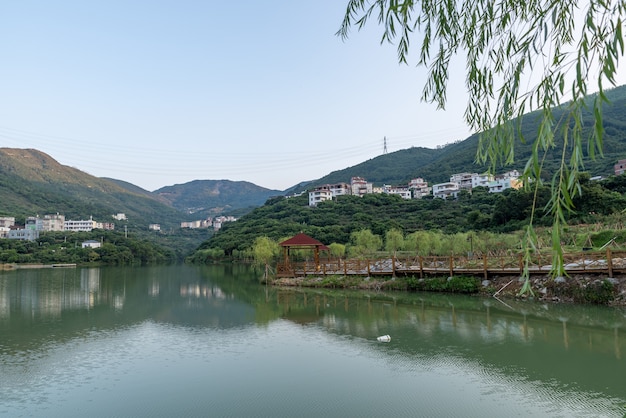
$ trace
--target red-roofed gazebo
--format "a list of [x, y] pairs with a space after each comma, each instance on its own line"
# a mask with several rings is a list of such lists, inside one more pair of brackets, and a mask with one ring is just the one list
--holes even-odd
[[287, 270], [291, 270], [289, 267], [289, 257], [291, 249], [308, 249], [313, 250], [316, 269], [320, 270], [319, 255], [320, 251], [329, 251], [328, 247], [319, 241], [303, 233], [299, 233], [293, 237], [278, 244], [284, 249], [284, 265]]

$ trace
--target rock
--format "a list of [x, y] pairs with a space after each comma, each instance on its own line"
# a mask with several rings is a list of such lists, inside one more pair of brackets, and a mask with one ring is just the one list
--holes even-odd
[[491, 285], [491, 281], [489, 280], [483, 280], [481, 283], [483, 287], [487, 287]]
[[567, 280], [562, 276], [558, 276], [560, 277], [556, 277], [554, 280], [555, 283], [565, 283]]

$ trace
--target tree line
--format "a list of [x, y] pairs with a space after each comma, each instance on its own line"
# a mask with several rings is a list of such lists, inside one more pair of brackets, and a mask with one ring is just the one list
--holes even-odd
[[[45, 232], [36, 241], [26, 241], [7, 239], [0, 239], [0, 263], [34, 263], [38, 264], [63, 263], [73, 263], [78, 264], [93, 263], [111, 265], [121, 265], [146, 264], [175, 261], [177, 259], [175, 251], [166, 247], [157, 245], [149, 240], [126, 237], [124, 233], [100, 230], [89, 232]], [[82, 241], [93, 240], [102, 243], [100, 248], [82, 248]]]

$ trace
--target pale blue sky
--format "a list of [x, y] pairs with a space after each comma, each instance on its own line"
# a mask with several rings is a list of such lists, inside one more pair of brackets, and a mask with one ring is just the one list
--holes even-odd
[[379, 45], [380, 29], [374, 26], [353, 34], [346, 43], [335, 35], [345, 11], [346, 0], [290, 1], [136, 0], [78, 1], [24, 0], [0, 3], [0, 146], [41, 149], [60, 162], [97, 176], [118, 178], [149, 190], [198, 179], [246, 180], [267, 188], [283, 189], [381, 155], [386, 135], [390, 152], [415, 146], [432, 147], [464, 139], [470, 134], [461, 117], [466, 104], [462, 78], [451, 80], [448, 109], [444, 112], [419, 101], [425, 70], [397, 63], [395, 45]]

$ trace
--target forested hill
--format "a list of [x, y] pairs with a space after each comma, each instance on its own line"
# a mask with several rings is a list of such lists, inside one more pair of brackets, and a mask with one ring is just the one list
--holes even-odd
[[86, 219], [90, 216], [101, 222], [111, 221], [112, 214], [123, 213], [138, 227], [147, 229], [148, 223], [160, 223], [163, 227], [178, 226], [182, 215], [179, 211], [165, 204], [147, 192], [132, 191], [110, 180], [92, 176], [77, 169], [62, 165], [45, 153], [31, 149], [0, 148], [0, 215], [20, 218], [51, 213], [63, 213], [67, 219]]
[[227, 212], [232, 213], [238, 209], [247, 209], [260, 206], [270, 197], [283, 194], [281, 191], [264, 188], [249, 182], [224, 180], [195, 180], [187, 183], [164, 187], [156, 190], [154, 194], [167, 201], [174, 207], [183, 212], [193, 214], [197, 217], [215, 216]]
[[[463, 172], [484, 172], [488, 166], [477, 164], [475, 160], [478, 143], [478, 135], [473, 135], [466, 139], [437, 149], [432, 149], [417, 147], [398, 151], [380, 156], [351, 167], [333, 172], [310, 183], [309, 186], [330, 183], [349, 182], [351, 177], [360, 176], [376, 185], [389, 184], [396, 185], [405, 184], [412, 178], [421, 177], [432, 184], [448, 181], [451, 174]], [[609, 175], [613, 173], [613, 166], [617, 160], [626, 158], [626, 86], [621, 86], [605, 92], [611, 103], [604, 104], [603, 113], [605, 134], [603, 147], [604, 157], [596, 160], [586, 159], [585, 168], [592, 175]], [[538, 115], [531, 113], [524, 116], [522, 126], [522, 133], [526, 142], [517, 140], [515, 150], [515, 165], [497, 168], [502, 171], [513, 169], [522, 170], [532, 151], [532, 144], [536, 138]], [[545, 177], [550, 178], [561, 158], [562, 144], [557, 141], [557, 146], [549, 151], [545, 160]], [[589, 135], [593, 126], [592, 114], [588, 111], [583, 114], [585, 134]], [[558, 109], [555, 112], [555, 120], [559, 120], [563, 112]]]

